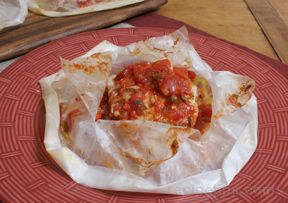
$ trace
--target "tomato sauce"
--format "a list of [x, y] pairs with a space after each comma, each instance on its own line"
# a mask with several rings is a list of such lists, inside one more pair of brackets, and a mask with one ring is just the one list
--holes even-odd
[[92, 4], [92, 0], [76, 0], [76, 2], [80, 8], [83, 8], [91, 5]]
[[[113, 81], [114, 83], [112, 87], [108, 87], [103, 96], [97, 113], [95, 117], [95, 121], [100, 119], [111, 120], [135, 120], [137, 119], [155, 121], [185, 127], [192, 127], [199, 130], [203, 134], [210, 126], [212, 114], [212, 107], [210, 102], [203, 102], [203, 91], [198, 91], [202, 89], [203, 84], [199, 83], [199, 77], [193, 72], [184, 67], [173, 67], [168, 59], [164, 59], [153, 63], [146, 62], [142, 62], [130, 65], [117, 74]], [[65, 121], [61, 121], [61, 130], [69, 134], [72, 130], [72, 128], [75, 117], [81, 116], [83, 112], [77, 109], [74, 109], [67, 114]], [[66, 108], [64, 105], [60, 105], [61, 118]], [[193, 87], [197, 84], [197, 95], [194, 95]]]
[[130, 65], [121, 71], [114, 79], [114, 87], [109, 92], [109, 103], [101, 102], [101, 109], [107, 109], [107, 104], [110, 110], [107, 115], [107, 111], [99, 116], [99, 110], [98, 112], [96, 120], [102, 118], [118, 120], [130, 120], [141, 119], [167, 123], [185, 127], [194, 127], [197, 121], [199, 111], [193, 90], [193, 81], [196, 76], [194, 72], [190, 71], [184, 67], [173, 67], [168, 59], [164, 59], [153, 63], [146, 62], [142, 62]]

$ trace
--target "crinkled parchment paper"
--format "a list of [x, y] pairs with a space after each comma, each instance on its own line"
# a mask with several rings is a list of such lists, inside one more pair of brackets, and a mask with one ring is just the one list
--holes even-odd
[[26, 17], [28, 12], [27, 5], [27, 0], [1, 0], [0, 3], [0, 30], [6, 27], [8, 27], [18, 25], [23, 23]]
[[[40, 80], [46, 111], [45, 146], [50, 155], [73, 180], [83, 185], [96, 188], [113, 190], [178, 194], [186, 194], [211, 192], [227, 186], [246, 163], [255, 151], [257, 143], [257, 103], [256, 98], [252, 93], [255, 83], [247, 77], [224, 71], [213, 71], [199, 56], [189, 41], [186, 28], [182, 28], [169, 35], [150, 39], [131, 44], [126, 47], [119, 47], [106, 41], [102, 42], [84, 55], [71, 61], [62, 60], [62, 70], [55, 74]], [[213, 116], [211, 126], [202, 136], [197, 130], [178, 127], [150, 121], [123, 121], [101, 120], [95, 121], [96, 112], [108, 82], [108, 77], [121, 71], [125, 65], [142, 60], [151, 61], [151, 62], [168, 57], [175, 65], [187, 67], [206, 79], [211, 86], [213, 97]], [[61, 124], [60, 113], [64, 118], [71, 109], [75, 111], [78, 116], [74, 122], [70, 134], [65, 134], [60, 128]]]
[[105, 10], [117, 8], [144, 1], [145, 0], [104, 0], [100, 2], [96, 0], [89, 0], [91, 1], [85, 0], [29, 0], [29, 9], [39, 14], [45, 15], [51, 17], [57, 17], [75, 15]]

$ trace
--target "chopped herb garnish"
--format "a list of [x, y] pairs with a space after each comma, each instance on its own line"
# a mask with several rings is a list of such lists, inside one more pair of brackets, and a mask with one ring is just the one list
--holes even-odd
[[177, 96], [173, 95], [172, 97], [171, 95], [171, 100], [173, 103], [177, 102], [178, 98]]
[[136, 99], [132, 102], [134, 102], [134, 104], [139, 105], [142, 103], [142, 100], [138, 99]]
[[188, 122], [190, 126], [192, 123], [192, 118], [190, 117], [188, 117]]
[[187, 101], [188, 100], [186, 96], [182, 95], [181, 97], [183, 101]]
[[154, 75], [153, 73], [151, 77], [153, 81], [155, 81], [159, 79], [160, 78], [158, 74], [156, 73], [154, 73]]

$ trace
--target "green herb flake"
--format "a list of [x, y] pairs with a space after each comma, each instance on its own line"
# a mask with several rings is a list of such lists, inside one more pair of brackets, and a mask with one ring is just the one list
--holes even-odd
[[187, 101], [188, 99], [186, 96], [182, 95], [181, 97], [183, 101]]
[[172, 97], [171, 95], [171, 100], [173, 103], [177, 102], [178, 98], [177, 96], [173, 95]]
[[134, 102], [134, 104], [139, 105], [142, 103], [142, 100], [138, 99], [136, 99], [132, 102]]
[[194, 120], [190, 117], [188, 117], [188, 122], [191, 127], [192, 125], [192, 121]]

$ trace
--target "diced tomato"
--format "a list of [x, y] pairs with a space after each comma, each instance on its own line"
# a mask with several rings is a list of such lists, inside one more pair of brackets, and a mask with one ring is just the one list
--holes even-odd
[[[100, 105], [98, 111], [99, 112], [103, 113], [101, 115], [101, 119], [104, 119], [108, 117], [109, 113], [109, 103], [108, 90], [105, 90], [104, 94], [100, 103]], [[97, 118], [97, 115], [96, 116]]]
[[108, 94], [108, 90], [106, 89], [102, 97], [102, 99], [100, 103], [100, 106], [105, 105], [107, 104], [109, 99]]
[[137, 117], [136, 110], [135, 112], [134, 110], [130, 112], [129, 115], [131, 120], [133, 120], [137, 119]]
[[86, 7], [90, 5], [91, 5], [92, 1], [93, 0], [76, 0], [76, 2], [80, 8]]
[[167, 59], [162, 59], [164, 60], [160, 60], [153, 63], [152, 66], [153, 69], [171, 69], [171, 64], [169, 60]]
[[150, 81], [160, 80], [166, 77], [167, 75], [172, 74], [171, 65], [170, 61], [167, 59], [163, 59], [165, 60], [162, 60], [154, 62], [149, 70], [147, 70], [145, 74], [147, 78], [149, 78]]
[[197, 120], [195, 125], [194, 128], [197, 129], [203, 134], [208, 127], [209, 127], [211, 121], [212, 111], [212, 106], [210, 105], [200, 105], [199, 108], [199, 112]]
[[188, 72], [188, 76], [192, 82], [193, 80], [194, 82], [194, 80], [196, 76], [196, 74], [192, 71], [189, 70]]
[[174, 124], [182, 118], [181, 112], [179, 111], [170, 109], [170, 110], [165, 113], [164, 116], [164, 117], [168, 118], [169, 121], [173, 124]]
[[209, 123], [206, 122], [202, 120], [204, 119], [202, 118], [201, 113], [198, 117], [195, 125], [194, 128], [199, 130], [202, 135], [207, 127], [208, 127]]
[[128, 110], [130, 109], [130, 105], [127, 103], [126, 102], [123, 106], [123, 109], [127, 111]]
[[[173, 124], [177, 125], [178, 121], [182, 119], [186, 119], [188, 123], [188, 118], [192, 118], [191, 117], [194, 112], [194, 107], [186, 104], [182, 102], [181, 102], [176, 105], [168, 105], [166, 106], [169, 108], [166, 108], [162, 111], [164, 111], [164, 117], [168, 118], [169, 121]], [[174, 106], [174, 108], [172, 107]]]
[[133, 73], [132, 74], [132, 69], [128, 67], [128, 68], [123, 69], [120, 73], [119, 72], [115, 78], [116, 81], [120, 80], [120, 79], [128, 77], [128, 78], [132, 78], [131, 77]]
[[70, 133], [72, 130], [74, 120], [76, 117], [81, 115], [82, 114], [84, 113], [81, 110], [77, 109], [74, 110], [68, 113], [66, 120], [65, 127], [65, 129], [64, 129], [66, 133]]
[[207, 117], [211, 117], [212, 115], [212, 106], [210, 105], [200, 105], [199, 108], [200, 112], [201, 111], [203, 116]]
[[241, 106], [241, 104], [242, 103], [238, 102], [238, 96], [236, 94], [232, 94], [234, 95], [229, 96], [228, 101], [230, 104], [237, 108], [240, 108]]
[[117, 102], [114, 106], [113, 110], [116, 111], [118, 111], [122, 109], [122, 106], [120, 102]]
[[190, 78], [188, 76], [188, 72], [187, 68], [176, 68], [176, 66], [173, 70], [174, 73], [179, 76], [185, 79], [186, 79]]
[[172, 73], [171, 69], [170, 68], [171, 64], [169, 60], [167, 59], [163, 59], [165, 60], [157, 61], [151, 64], [149, 63], [142, 63], [134, 65], [133, 66], [133, 72], [137, 82], [148, 85], [147, 84], [147, 83], [151, 86], [155, 85], [156, 84], [152, 82], [158, 81], [157, 80], [165, 78], [168, 74]]
[[149, 67], [150, 69], [151, 64], [146, 62], [142, 62], [142, 63], [135, 64], [129, 67], [131, 67], [132, 68], [134, 76], [136, 80], [136, 82], [138, 82], [142, 83], [147, 82], [147, 78], [145, 76], [145, 72]]
[[237, 101], [235, 97], [231, 96], [228, 98], [228, 101], [232, 104], [238, 103], [237, 102]]
[[99, 121], [97, 120], [101, 119], [102, 115], [102, 112], [100, 111], [98, 111], [96, 115], [96, 119], [94, 120]]
[[167, 77], [161, 82], [161, 83], [159, 88], [164, 95], [167, 96], [177, 95], [186, 94], [190, 95], [192, 92], [191, 90], [192, 86], [191, 82], [189, 80], [185, 80], [179, 76], [177, 75], [172, 75]]

